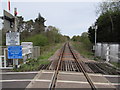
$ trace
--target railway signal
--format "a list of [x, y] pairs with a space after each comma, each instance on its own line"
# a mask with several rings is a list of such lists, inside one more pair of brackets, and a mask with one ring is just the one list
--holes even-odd
[[[4, 20], [3, 31], [4, 29], [6, 33], [7, 31], [6, 36], [6, 45], [9, 47], [7, 48], [11, 47], [12, 47], [12, 48], [17, 46], [17, 48], [22, 47], [18, 45], [20, 45], [20, 37], [19, 32], [16, 31], [18, 30], [17, 25], [18, 20], [17, 17], [17, 8], [15, 8], [14, 11], [14, 16], [10, 13], [5, 10], [4, 11], [4, 16], [1, 18]], [[12, 49], [10, 50], [8, 50], [8, 58], [14, 59], [13, 60], [14, 63], [13, 63], [17, 69], [18, 63], [18, 61], [19, 57], [22, 58], [22, 56], [18, 56], [18, 59], [16, 53], [13, 53], [12, 56], [10, 56], [11, 54], [9, 53], [16, 51]], [[10, 12], [10, 1], [8, 1], [8, 8]], [[19, 53], [20, 52], [22, 51], [19, 51], [20, 49], [15, 49], [18, 50]], [[17, 53], [19, 54], [17, 55], [23, 55], [21, 54]], [[16, 58], [13, 57], [14, 55], [15, 57]]]
[[3, 27], [5, 31], [14, 31], [14, 27], [15, 17], [11, 14], [5, 10], [4, 11], [4, 16], [1, 18], [4, 20], [4, 24], [3, 25], [5, 26]]
[[10, 12], [10, 0], [8, 0], [8, 9]]

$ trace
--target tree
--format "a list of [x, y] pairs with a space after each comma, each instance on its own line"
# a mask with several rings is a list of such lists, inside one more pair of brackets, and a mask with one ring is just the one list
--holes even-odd
[[92, 45], [88, 36], [88, 33], [87, 32], [83, 32], [81, 35], [80, 42], [82, 42], [87, 49], [90, 50]]
[[73, 36], [71, 40], [76, 41], [80, 41], [81, 37], [78, 35], [79, 36], [75, 36], [77, 35]]
[[21, 40], [23, 40], [23, 41], [27, 38], [34, 35], [43, 33], [45, 30], [45, 26], [44, 25], [45, 19], [39, 14], [37, 18], [36, 17], [35, 22], [31, 19], [32, 20], [24, 21], [24, 18], [22, 16], [18, 16], [18, 22], [19, 20], [18, 27], [18, 31], [21, 32]]
[[[102, 3], [101, 3], [99, 7], [101, 9], [99, 9], [100, 11], [100, 15], [96, 21], [95, 24], [96, 25], [98, 26], [97, 33], [97, 42], [120, 42], [120, 35], [119, 37], [120, 33], [120, 29], [119, 31], [120, 25], [120, 21], [119, 23], [120, 19], [120, 9], [119, 5], [120, 7], [120, 2], [104, 2]], [[94, 28], [93, 30], [91, 25], [88, 31], [88, 34], [91, 42], [94, 43], [95, 32]]]
[[45, 30], [45, 25], [44, 24], [45, 20], [40, 14], [39, 12], [38, 18], [35, 19], [34, 28], [35, 28], [33, 32], [36, 34], [41, 33], [43, 33]]
[[24, 18], [21, 16], [16, 17], [18, 18], [18, 32], [22, 32], [24, 29], [24, 25], [23, 27], [24, 23], [24, 20], [23, 22]]
[[88, 36], [91, 42], [94, 43], [95, 41], [95, 30], [94, 28], [93, 30], [91, 25], [88, 30]]
[[113, 11], [117, 12], [115, 11], [120, 11], [120, 2], [114, 2], [110, 1], [112, 2], [109, 1], [109, 2], [106, 0], [106, 2], [104, 2], [100, 3], [96, 11], [96, 13], [102, 15], [100, 14], [105, 14], [107, 12], [115, 12]]
[[48, 44], [48, 38], [45, 36], [40, 34], [36, 34], [38, 35], [35, 35], [26, 39], [26, 41], [27, 41], [33, 42], [33, 45], [38, 46], [44, 46]]
[[30, 21], [26, 21], [25, 24], [24, 22], [25, 26], [24, 30], [28, 30], [26, 31], [31, 32], [34, 30], [34, 24], [33, 20], [28, 20]]

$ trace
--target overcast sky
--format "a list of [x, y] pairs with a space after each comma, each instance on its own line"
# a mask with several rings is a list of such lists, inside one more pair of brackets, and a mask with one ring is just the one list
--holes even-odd
[[[56, 27], [59, 28], [61, 33], [65, 35], [69, 35], [71, 37], [75, 35], [81, 35], [81, 33], [88, 31], [89, 26], [91, 26], [95, 21], [97, 17], [95, 11], [97, 6], [99, 2], [11, 2], [11, 11], [10, 11], [13, 15], [13, 11], [14, 7], [17, 7], [18, 11], [18, 15], [20, 16], [21, 14], [24, 18], [24, 20], [28, 20], [33, 19], [33, 20], [37, 17], [39, 12], [46, 20], [45, 25], [47, 26], [51, 25]], [[4, 2], [3, 4], [2, 2], [2, 8], [6, 10], [8, 10], [7, 3], [8, 2]]]

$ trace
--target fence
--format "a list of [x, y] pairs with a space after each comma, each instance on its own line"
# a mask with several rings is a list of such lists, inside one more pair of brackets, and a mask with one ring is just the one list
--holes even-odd
[[[24, 63], [25, 64], [27, 59], [32, 58], [38, 58], [40, 55], [40, 47], [38, 46], [34, 46], [33, 48], [29, 48], [25, 47], [27, 48], [22, 48], [22, 53], [23, 59], [18, 60], [18, 65], [21, 65], [19, 64]], [[7, 56], [8, 51], [7, 47], [0, 47], [1, 54], [0, 55], [0, 68], [3, 69], [12, 69], [14, 67], [15, 63], [16, 62], [12, 59], [8, 59]]]
[[107, 60], [105, 61], [115, 62], [119, 62], [120, 60], [120, 44], [106, 43], [97, 43], [95, 50], [95, 56], [97, 56], [102, 57], [100, 58]]
[[36, 59], [40, 56], [40, 47], [38, 46], [34, 46], [33, 49], [33, 58]]

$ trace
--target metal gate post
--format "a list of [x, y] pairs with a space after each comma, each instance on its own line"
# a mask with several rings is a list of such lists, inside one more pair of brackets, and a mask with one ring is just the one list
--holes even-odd
[[119, 45], [118, 48], [118, 63], [120, 63], [120, 44], [117, 45]]
[[4, 48], [4, 67], [6, 67], [6, 56], [7, 58], [6, 53], [6, 48]]
[[110, 47], [108, 43], [107, 49], [105, 50], [107, 50], [106, 55], [106, 62], [109, 62], [110, 60], [109, 56], [110, 52], [109, 54], [110, 50]]
[[0, 56], [0, 68], [2, 68], [2, 56]]

